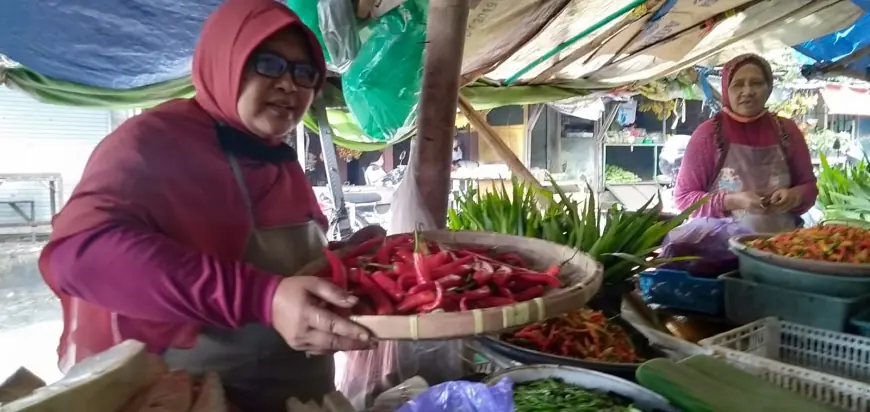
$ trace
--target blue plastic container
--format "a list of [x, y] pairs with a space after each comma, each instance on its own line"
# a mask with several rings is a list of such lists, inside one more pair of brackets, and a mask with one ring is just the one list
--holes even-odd
[[722, 280], [715, 278], [701, 278], [691, 276], [688, 272], [675, 270], [659, 269], [654, 271], [641, 272], [639, 279], [639, 285], [642, 296], [647, 303], [654, 303], [668, 308], [717, 316], [724, 314], [724, 285]]

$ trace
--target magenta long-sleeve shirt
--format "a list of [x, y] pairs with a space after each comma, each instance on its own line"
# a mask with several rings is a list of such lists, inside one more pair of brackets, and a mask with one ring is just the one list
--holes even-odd
[[[694, 213], [693, 217], [727, 217], [727, 211], [724, 205], [725, 191], [707, 192], [719, 172], [716, 168], [718, 156], [715, 140], [712, 120], [708, 120], [696, 129], [688, 143], [679, 171], [674, 192], [675, 203], [678, 209], [685, 210], [705, 196], [711, 195], [711, 199]], [[789, 135], [787, 158], [793, 187], [800, 187], [803, 192], [803, 202], [792, 211], [798, 215], [805, 213], [815, 203], [818, 192], [808, 147], [803, 134], [793, 121], [782, 118], [782, 123]], [[778, 145], [780, 136], [772, 125], [758, 122], [772, 122], [772, 119], [763, 119], [753, 123], [746, 124], [737, 122], [722, 116], [726, 139], [731, 143], [759, 147]]]
[[140, 228], [118, 224], [109, 224], [71, 236], [53, 248], [50, 257], [52, 272], [58, 286], [62, 292], [114, 310], [129, 317], [168, 322], [184, 322], [233, 328], [253, 322], [271, 324], [271, 301], [281, 277], [260, 271], [245, 263], [229, 260], [222, 260], [186, 247], [160, 234]]

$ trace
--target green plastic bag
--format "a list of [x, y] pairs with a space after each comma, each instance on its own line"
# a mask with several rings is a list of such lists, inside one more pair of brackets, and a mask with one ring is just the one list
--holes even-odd
[[416, 109], [420, 93], [423, 67], [423, 57], [426, 35], [426, 1], [409, 0], [375, 21], [368, 27], [370, 34], [363, 44], [354, 60], [342, 76], [343, 92], [348, 109], [357, 123], [368, 137], [375, 141], [387, 142], [405, 127], [412, 125], [416, 119]]
[[332, 60], [324, 45], [325, 44], [323, 35], [319, 27], [319, 23], [317, 1], [305, 0], [286, 0], [286, 5], [299, 16], [303, 24], [312, 30], [321, 46], [327, 65], [332, 64]]

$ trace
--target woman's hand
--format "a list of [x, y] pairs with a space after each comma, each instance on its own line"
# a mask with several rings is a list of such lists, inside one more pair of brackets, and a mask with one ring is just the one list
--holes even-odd
[[272, 320], [274, 328], [278, 331], [292, 349], [313, 354], [323, 354], [336, 351], [371, 349], [374, 344], [368, 331], [361, 326], [323, 307], [322, 302], [341, 308], [349, 309], [357, 303], [357, 298], [350, 295], [326, 280], [310, 276], [296, 276], [283, 279], [276, 290], [272, 304]]
[[761, 213], [766, 212], [763, 199], [755, 193], [746, 191], [748, 192], [731, 193], [727, 194], [724, 200], [725, 208], [729, 211], [742, 210], [753, 213]]
[[333, 250], [337, 250], [352, 245], [361, 243], [373, 238], [386, 236], [386, 231], [381, 226], [375, 225], [369, 225], [354, 233], [344, 240], [336, 242], [331, 242], [328, 247]]
[[803, 194], [799, 188], [785, 188], [774, 191], [770, 198], [770, 203], [772, 211], [777, 212], [788, 212], [799, 206], [803, 199]]

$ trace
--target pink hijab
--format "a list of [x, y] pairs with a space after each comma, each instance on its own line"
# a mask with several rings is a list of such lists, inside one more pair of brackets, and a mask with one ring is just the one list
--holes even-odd
[[[103, 140], [89, 159], [80, 182], [62, 211], [54, 219], [50, 240], [40, 256], [39, 267], [45, 281], [60, 299], [64, 315], [64, 328], [58, 350], [63, 370], [82, 359], [119, 343], [120, 335], [184, 347], [191, 346], [199, 329], [195, 326], [154, 322], [128, 318], [61, 292], [53, 280], [49, 257], [54, 247], [68, 237], [116, 221], [138, 222], [163, 229], [173, 239], [205, 252], [231, 259], [239, 259], [243, 250], [247, 227], [242, 226], [219, 233], [204, 220], [197, 218], [197, 207], [228, 204], [226, 195], [219, 190], [198, 190], [202, 188], [233, 187], [235, 183], [226, 171], [226, 161], [217, 143], [215, 122], [222, 122], [246, 132], [236, 108], [243, 71], [250, 53], [269, 36], [286, 27], [298, 27], [307, 35], [315, 62], [325, 75], [326, 67], [321, 49], [313, 33], [303, 25], [297, 15], [280, 3], [272, 0], [227, 0], [207, 19], [195, 50], [192, 75], [197, 94], [195, 99], [169, 101], [127, 121]], [[310, 188], [307, 183], [295, 185], [302, 198]], [[227, 214], [240, 213], [238, 220], [243, 221], [245, 210], [228, 210]]]

